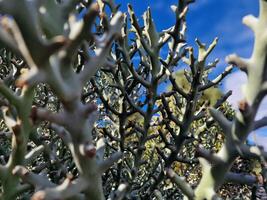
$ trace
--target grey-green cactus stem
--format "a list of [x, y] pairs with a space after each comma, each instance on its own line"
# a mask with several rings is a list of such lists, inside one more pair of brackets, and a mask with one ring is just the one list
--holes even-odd
[[[0, 0], [0, 13], [9, 15], [0, 18], [0, 42], [25, 60], [27, 64], [25, 71], [18, 67], [19, 75], [11, 85], [6, 81], [0, 82], [0, 93], [4, 100], [2, 111], [5, 122], [12, 136], [12, 151], [6, 164], [0, 165], [0, 179], [3, 192], [0, 196], [1, 200], [14, 200], [24, 191], [33, 191], [32, 200], [52, 200], [57, 199], [76, 200], [104, 200], [108, 195], [111, 200], [129, 198], [140, 195], [141, 199], [151, 199], [153, 195], [158, 199], [165, 199], [166, 193], [161, 187], [165, 179], [169, 179], [178, 187], [177, 191], [182, 192], [184, 199], [201, 200], [219, 199], [215, 191], [226, 181], [240, 182], [246, 184], [254, 184], [257, 180], [255, 176], [237, 174], [229, 172], [233, 162], [240, 155], [255, 158], [267, 158], [267, 153], [258, 148], [250, 148], [243, 143], [251, 131], [267, 124], [266, 118], [253, 122], [260, 103], [267, 91], [267, 21], [267, 1], [260, 0], [260, 15], [258, 19], [251, 16], [245, 17], [244, 21], [255, 33], [254, 50], [251, 59], [243, 59], [233, 54], [227, 58], [230, 65], [215, 79], [209, 80], [208, 75], [218, 62], [217, 58], [213, 63], [206, 65], [207, 58], [217, 44], [217, 37], [208, 47], [197, 39], [197, 56], [194, 56], [194, 50], [186, 44], [186, 15], [192, 0], [179, 0], [177, 6], [171, 6], [176, 18], [174, 26], [161, 32], [157, 31], [149, 8], [143, 15], [144, 27], [140, 26], [132, 6], [128, 6], [131, 30], [128, 30], [127, 15], [119, 12], [113, 0], [99, 0], [94, 1], [66, 0], [35, 1], [23, 0]], [[244, 88], [245, 99], [239, 104], [239, 109], [233, 121], [229, 121], [220, 111], [220, 107], [230, 94], [221, 97], [209, 112], [204, 108], [207, 102], [201, 100], [204, 92], [219, 84], [233, 69], [233, 65], [238, 65], [248, 76], [248, 82]], [[74, 171], [76, 177], [69, 176], [53, 179], [34, 172], [27, 166], [33, 166], [37, 157], [44, 152], [44, 156], [50, 157], [53, 153], [49, 145], [52, 145], [56, 153], [63, 154], [67, 151], [67, 156], [62, 159], [72, 163], [73, 167], [64, 169], [64, 174]], [[208, 130], [208, 126], [214, 127], [214, 120], [218, 123], [225, 135], [225, 143], [218, 153], [213, 153], [196, 146], [203, 144], [198, 139], [202, 133]], [[173, 168], [176, 163], [201, 164], [203, 177], [195, 189], [181, 176]], [[47, 107], [33, 106], [34, 92], [42, 84], [47, 86], [58, 102], [56, 113]], [[45, 122], [57, 141], [56, 145], [39, 140], [39, 128]], [[111, 123], [104, 128], [100, 127], [95, 128], [98, 115], [97, 106], [87, 99], [101, 100], [99, 108], [100, 116], [108, 116]], [[173, 72], [180, 66], [180, 62], [187, 67], [182, 75], [186, 80], [186, 85], [179, 84]], [[159, 86], [163, 81], [170, 81], [172, 87], [170, 91], [159, 92]], [[189, 158], [185, 151], [188, 143], [199, 158]], [[133, 123], [128, 119], [135, 114], [142, 118], [140, 123]], [[75, 17], [79, 6], [85, 7], [80, 20]], [[103, 93], [115, 89], [113, 101]], [[102, 75], [113, 80], [103, 80], [113, 85], [102, 86]], [[27, 152], [27, 144], [33, 141], [36, 146]], [[169, 51], [166, 57], [160, 55], [167, 46]], [[52, 166], [52, 161], [47, 163], [46, 169]], [[84, 90], [90, 90], [88, 96], [84, 95]], [[144, 102], [139, 97], [147, 95]], [[103, 179], [109, 186], [104, 188]], [[147, 154], [156, 160], [147, 159]], [[124, 153], [128, 156], [120, 161]], [[14, 86], [20, 90], [13, 92]], [[106, 144], [110, 152], [105, 152]], [[136, 67], [135, 57], [139, 58]], [[108, 6], [111, 12], [105, 12]], [[115, 162], [118, 166], [112, 167]]]
[[[13, 127], [14, 134], [12, 144], [12, 153], [6, 166], [0, 168], [4, 192], [2, 196], [5, 200], [14, 199], [17, 193], [16, 188], [19, 182], [18, 175], [24, 181], [41, 190], [37, 192], [33, 195], [32, 199], [56, 199], [61, 198], [66, 199], [73, 198], [83, 192], [86, 199], [95, 200], [104, 200], [104, 195], [102, 185], [102, 175], [107, 169], [121, 158], [122, 154], [119, 152], [106, 160], [102, 157], [96, 157], [97, 151], [93, 143], [92, 130], [96, 119], [93, 114], [96, 109], [95, 105], [84, 105], [80, 102], [80, 98], [84, 84], [93, 76], [97, 69], [105, 64], [105, 58], [109, 52], [113, 40], [117, 37], [120, 32], [122, 21], [122, 13], [115, 13], [108, 25], [108, 31], [100, 38], [94, 38], [90, 32], [88, 33], [96, 18], [99, 13], [99, 6], [90, 2], [87, 3], [89, 7], [88, 12], [82, 20], [76, 22], [76, 19], [69, 24], [67, 30], [63, 29], [65, 24], [78, 1], [69, 1], [61, 5], [51, 1], [45, 3], [41, 2], [33, 2], [24, 0], [18, 1], [9, 1], [5, 0], [0, 2], [0, 9], [2, 13], [6, 13], [14, 17], [14, 21], [6, 17], [7, 22], [6, 26], [8, 30], [1, 31], [1, 41], [21, 54], [28, 63], [30, 70], [26, 73], [18, 80], [17, 85], [21, 87], [28, 88], [21, 98], [13, 95], [11, 91], [4, 86], [0, 86], [1, 92], [17, 110], [19, 119]], [[67, 143], [79, 172], [79, 177], [75, 180], [70, 180], [67, 178], [59, 187], [52, 187], [55, 185], [38, 185], [36, 177], [32, 179], [26, 169], [20, 168], [14, 168], [18, 165], [24, 165], [26, 153], [26, 146], [35, 121], [39, 119], [46, 120], [64, 127], [69, 134]], [[40, 110], [32, 107], [33, 91], [34, 87], [41, 82], [48, 83], [63, 104], [63, 109], [62, 113], [57, 114], [44, 110]], [[91, 57], [84, 70], [81, 74], [75, 74], [73, 70], [73, 57], [81, 43], [88, 38], [96, 41], [97, 45], [96, 56]], [[53, 20], [50, 19], [53, 13]], [[12, 171], [16, 176], [13, 176]], [[10, 31], [12, 34], [8, 35]]]
[[[12, 130], [13, 134], [12, 139], [12, 151], [10, 155], [9, 159], [7, 163], [0, 172], [1, 173], [0, 177], [3, 184], [3, 193], [1, 198], [8, 200], [13, 200], [16, 196], [18, 191], [16, 189], [19, 185], [19, 181], [18, 177], [13, 176], [12, 172], [13, 168], [17, 165], [24, 165], [25, 160], [25, 156], [27, 152], [27, 145], [29, 137], [33, 127], [32, 123], [29, 117], [31, 112], [31, 108], [33, 97], [33, 87], [25, 87], [22, 96], [18, 97], [10, 91], [7, 94], [7, 88], [1, 90], [1, 94], [9, 100], [15, 106], [17, 113], [17, 117], [19, 120], [13, 122]], [[1, 88], [6, 88], [2, 84]], [[6, 120], [8, 120], [8, 116], [6, 116]]]
[[248, 73], [248, 82], [244, 87], [243, 92], [247, 101], [250, 106], [256, 101], [256, 99], [266, 91], [265, 86], [266, 76], [267, 74], [265, 65], [266, 63], [266, 54], [265, 54], [267, 46], [266, 41], [266, 28], [267, 24], [266, 21], [267, 17], [266, 14], [267, 6], [267, 2], [262, 0], [260, 3], [260, 10], [259, 17], [257, 18], [251, 15], [245, 16], [243, 19], [243, 23], [252, 29], [254, 33], [255, 37], [253, 52], [250, 58], [248, 59], [241, 58], [234, 54], [227, 57], [227, 61], [231, 63], [235, 64]]
[[198, 186], [195, 191], [196, 198], [197, 200], [206, 199], [212, 199], [215, 194], [215, 190], [219, 188], [226, 180], [226, 175], [232, 165], [233, 162], [240, 153], [240, 149], [249, 134], [253, 129], [254, 121], [259, 105], [266, 93], [265, 84], [266, 86], [267, 65], [266, 61], [267, 37], [267, 2], [263, 0], [260, 0], [260, 13], [258, 19], [250, 15], [243, 18], [243, 23], [250, 27], [254, 31], [255, 37], [254, 47], [252, 55], [250, 59], [242, 59], [235, 55], [228, 56], [226, 60], [230, 63], [238, 66], [247, 73], [248, 79], [247, 85], [245, 84], [243, 92], [245, 97], [243, 101], [239, 103], [239, 110], [232, 124], [224, 118], [218, 111], [213, 110], [212, 113], [213, 118], [219, 123], [226, 135], [226, 140], [221, 150], [216, 154], [217, 160], [212, 162], [209, 158], [201, 158], [201, 162], [203, 170], [203, 176]]
[[[150, 123], [153, 116], [153, 110], [155, 105], [158, 85], [158, 76], [161, 66], [159, 58], [159, 36], [152, 18], [150, 9], [147, 10], [144, 15], [144, 22], [145, 26], [144, 30], [144, 34], [143, 34], [133, 10], [132, 6], [128, 4], [128, 11], [130, 15], [131, 23], [132, 27], [135, 31], [135, 33], [138, 39], [138, 43], [141, 45], [140, 48], [144, 49], [150, 60], [151, 74], [151, 78], [150, 82], [146, 82], [148, 90], [147, 98], [149, 102], [148, 101], [148, 106], [145, 114], [143, 135], [141, 136], [139, 145], [137, 149], [137, 153], [135, 157], [135, 170], [133, 170], [133, 179], [137, 174], [137, 169], [139, 168], [142, 161], [141, 159], [144, 151], [145, 145], [147, 138], [148, 131], [150, 127]], [[149, 42], [145, 41], [145, 36], [149, 41]], [[126, 58], [129, 57], [125, 51]]]

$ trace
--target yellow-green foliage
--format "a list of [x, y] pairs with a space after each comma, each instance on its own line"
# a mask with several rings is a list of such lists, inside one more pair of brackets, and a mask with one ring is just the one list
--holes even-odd
[[[200, 99], [200, 104], [204, 103], [204, 102], [209, 104], [207, 105], [213, 106], [217, 101], [217, 100], [221, 98], [222, 94], [222, 92], [216, 87], [211, 87], [204, 91], [203, 92]], [[180, 70], [176, 72], [175, 71], [174, 75], [176, 83], [187, 92], [191, 91], [190, 90], [190, 85], [184, 74], [184, 71], [182, 70]], [[171, 90], [171, 87], [173, 86], [169, 86], [168, 89]]]

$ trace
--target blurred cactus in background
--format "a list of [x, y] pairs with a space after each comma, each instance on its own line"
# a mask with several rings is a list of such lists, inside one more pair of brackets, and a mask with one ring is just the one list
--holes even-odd
[[[186, 15], [193, 0], [178, 0], [177, 5], [172, 5], [173, 16], [176, 20], [172, 27], [159, 32], [152, 18], [151, 9], [147, 9], [143, 16], [143, 21], [138, 19], [132, 6], [128, 4], [128, 12], [124, 14], [119, 11], [120, 7], [111, 0], [84, 1], [68, 0], [31, 1], [25, 0], [1, 0], [0, 5], [0, 76], [1, 80], [0, 87], [1, 118], [0, 125], [0, 172], [1, 200], [28, 199], [36, 200], [81, 199], [87, 200], [158, 199], [212, 199], [227, 198], [252, 199], [265, 198], [266, 153], [260, 147], [251, 147], [246, 144], [246, 138], [250, 132], [267, 125], [266, 117], [255, 122], [255, 118], [259, 105], [266, 93], [266, 28], [267, 4], [265, 0], [260, 0], [260, 15], [258, 19], [250, 16], [244, 18], [244, 22], [255, 31], [255, 43], [252, 57], [248, 61], [231, 54], [227, 59], [230, 65], [212, 81], [209, 77], [220, 60], [208, 63], [208, 57], [218, 43], [217, 37], [207, 46], [196, 38], [197, 50], [186, 42]], [[218, 89], [218, 85], [232, 70], [235, 65], [248, 74], [248, 82], [244, 88], [245, 99], [239, 104], [239, 111], [235, 112], [226, 101], [232, 91], [224, 94]], [[166, 56], [161, 55], [163, 51], [168, 52]]]

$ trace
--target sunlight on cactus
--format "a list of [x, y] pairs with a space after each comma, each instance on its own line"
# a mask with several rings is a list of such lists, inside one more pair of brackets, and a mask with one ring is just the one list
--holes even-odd
[[[1, 0], [0, 5], [0, 102], [1, 106], [0, 129], [0, 200], [28, 199], [37, 200], [76, 200], [185, 199], [207, 200], [225, 198], [235, 198], [238, 192], [243, 191], [238, 197], [242, 199], [267, 196], [264, 187], [266, 180], [266, 153], [261, 147], [248, 145], [246, 141], [249, 133], [267, 125], [266, 117], [255, 121], [259, 106], [266, 94], [266, 69], [267, 5], [266, 0], [260, 0], [260, 13], [258, 18], [248, 15], [242, 21], [255, 32], [255, 42], [251, 58], [243, 59], [234, 54], [227, 57], [228, 66], [215, 78], [210, 78], [219, 62], [218, 58], [211, 62], [209, 57], [218, 43], [217, 37], [208, 46], [198, 39], [192, 45], [187, 41], [186, 32], [187, 28], [186, 17], [194, 0], [178, 0], [177, 4], [170, 6], [175, 20], [174, 25], [165, 30], [159, 31], [152, 17], [152, 12], [150, 8], [145, 11], [142, 18], [136, 15], [134, 6], [128, 4], [128, 12], [122, 13], [115, 1], [100, 0], [94, 1], [59, 0], [41, 1], [15, 0]], [[218, 85], [233, 71], [236, 65], [248, 75], [248, 81], [243, 90], [245, 98], [239, 104], [239, 111], [234, 111], [226, 100], [233, 92], [222, 93]]]

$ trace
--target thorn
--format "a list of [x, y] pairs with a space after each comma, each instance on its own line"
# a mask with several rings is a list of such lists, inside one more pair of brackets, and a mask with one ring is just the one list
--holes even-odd
[[29, 173], [29, 171], [25, 168], [20, 166], [16, 166], [12, 171], [12, 174], [15, 175], [27, 176]]
[[33, 124], [35, 124], [37, 120], [37, 107], [36, 106], [32, 106], [31, 112], [30, 115], [30, 119], [31, 119]]
[[20, 133], [21, 129], [21, 125], [20, 124], [16, 124], [13, 128], [12, 126], [12, 129], [14, 133], [15, 136], [18, 136], [21, 132]]
[[250, 113], [250, 107], [247, 101], [245, 100], [241, 100], [243, 101], [238, 102], [238, 107], [240, 111], [243, 115], [244, 116], [248, 116]]
[[96, 147], [92, 144], [84, 144], [80, 145], [80, 153], [84, 156], [85, 156], [89, 158], [93, 158], [96, 154]]
[[54, 52], [58, 50], [69, 42], [69, 41], [66, 37], [59, 35], [61, 36], [57, 36], [53, 38], [50, 44], [49, 43], [47, 48], [49, 52]]
[[74, 178], [73, 174], [67, 174], [66, 179], [71, 180], [69, 181], [73, 181], [75, 177]]

